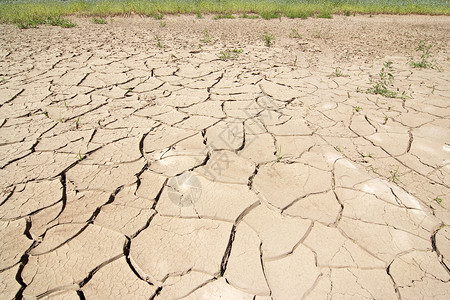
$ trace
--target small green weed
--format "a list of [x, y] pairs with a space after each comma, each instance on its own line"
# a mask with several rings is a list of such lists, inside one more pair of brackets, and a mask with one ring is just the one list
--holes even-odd
[[161, 39], [157, 34], [155, 37], [155, 38], [157, 42], [157, 47], [159, 48], [163, 48], [164, 46]]
[[223, 14], [220, 14], [215, 16], [214, 18], [215, 20], [222, 19], [232, 19], [236, 18], [231, 14], [233, 13], [227, 13]]
[[282, 154], [282, 151], [281, 144], [279, 150], [276, 154], [277, 155], [276, 162], [279, 162], [280, 161], [287, 156], [286, 154]]
[[345, 11], [344, 15], [346, 16], [350, 16], [351, 14], [352, 13], [348, 10], [346, 11]]
[[75, 126], [77, 130], [79, 127], [79, 123], [80, 117], [78, 116], [76, 120]]
[[274, 43], [273, 39], [274, 40], [273, 36], [269, 33], [265, 32], [262, 37], [264, 41], [266, 46], [269, 47], [271, 47]]
[[333, 147], [335, 148], [335, 150], [341, 153], [342, 153], [342, 149], [338, 146]]
[[79, 151], [78, 156], [79, 161], [82, 161], [83, 159], [82, 154], [81, 156], [81, 151]]
[[156, 20], [162, 20], [164, 16], [162, 15], [164, 14], [158, 13], [154, 13], [153, 16]]
[[318, 18], [322, 18], [331, 19], [334, 17], [328, 12], [322, 12], [318, 14], [317, 17]]
[[281, 14], [277, 11], [264, 11], [260, 13], [260, 15], [261, 17], [266, 20], [273, 19], [281, 18]]
[[167, 26], [167, 23], [165, 22], [161, 22], [160, 25], [163, 29], [164, 28]]
[[227, 49], [225, 50], [220, 52], [219, 58], [224, 61], [226, 61], [232, 59], [237, 59], [239, 56], [243, 51], [242, 49], [233, 49], [231, 50]]
[[389, 62], [385, 62], [379, 74], [379, 78], [375, 80], [371, 78], [372, 87], [367, 90], [367, 92], [377, 95], [381, 95], [388, 98], [397, 98], [397, 92], [390, 90], [394, 77], [392, 74], [393, 69], [392, 68], [392, 61], [387, 61]]
[[441, 198], [437, 197], [434, 199], [441, 207], [443, 207], [442, 202], [443, 200]]
[[399, 171], [399, 167], [397, 167], [396, 171], [390, 173], [392, 174], [391, 181], [393, 182], [398, 181], [398, 182], [400, 181], [398, 171]]
[[198, 12], [197, 10], [196, 15], [198, 19], [202, 19], [203, 17], [202, 13], [199, 11]]
[[367, 158], [374, 158], [374, 154], [370, 153], [368, 154], [362, 154], [361, 153], [362, 157]]
[[93, 23], [96, 24], [107, 24], [107, 21], [106, 20], [102, 18], [98, 18], [94, 17], [93, 19]]
[[302, 35], [300, 34], [299, 33], [296, 29], [291, 29], [291, 33], [289, 35], [290, 38], [302, 38]]
[[357, 112], [359, 112], [363, 109], [359, 106], [355, 106], [357, 107], [354, 107], [354, 110]]
[[251, 19], [258, 19], [260, 16], [256, 14], [251, 14], [243, 13], [240, 17], [240, 18]]
[[328, 76], [331, 77], [342, 77], [345, 75], [342, 72], [342, 71], [338, 66], [333, 73]]
[[205, 44], [207, 44], [211, 42], [211, 35], [210, 37], [209, 32], [207, 28], [205, 28], [204, 31], [203, 37], [200, 41]]
[[427, 44], [423, 41], [421, 41], [415, 50], [421, 52], [421, 56], [419, 60], [414, 62], [413, 58], [410, 62], [410, 65], [415, 68], [436, 68], [435, 64], [429, 60], [432, 56], [430, 52], [430, 49], [434, 46], [431, 44]]

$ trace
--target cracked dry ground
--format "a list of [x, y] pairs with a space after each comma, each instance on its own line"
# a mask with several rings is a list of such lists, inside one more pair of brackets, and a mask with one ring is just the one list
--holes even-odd
[[[449, 299], [450, 221], [450, 118], [448, 52], [450, 18], [444, 17], [409, 16], [339, 17], [329, 20], [213, 20], [211, 16], [199, 20], [192, 16], [168, 17], [161, 21], [139, 17], [117, 18], [108, 25], [93, 25], [89, 19], [76, 19], [78, 28], [44, 27], [22, 31], [10, 25], [0, 25], [0, 62], [3, 78], [0, 84], [0, 236], [0, 298], [89, 299], [215, 299], [353, 299]], [[392, 99], [365, 93], [387, 59], [393, 61], [394, 88], [409, 95], [406, 99]], [[407, 60], [421, 55], [414, 50], [421, 39], [431, 43], [437, 69], [412, 69]], [[266, 31], [274, 36], [275, 46], [266, 48], [260, 36]], [[218, 59], [225, 49], [243, 49], [229, 60]], [[293, 28], [302, 36], [289, 36]]]

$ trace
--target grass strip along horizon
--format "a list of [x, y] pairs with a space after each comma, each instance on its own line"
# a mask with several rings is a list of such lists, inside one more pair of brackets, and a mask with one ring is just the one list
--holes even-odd
[[271, 19], [267, 16], [295, 18], [302, 18], [326, 16], [337, 14], [349, 16], [357, 14], [403, 14], [450, 15], [450, 0], [311, 0], [69, 0], [65, 1], [59, 0], [8, 0], [0, 2], [0, 22], [5, 23], [16, 24], [21, 28], [36, 27], [40, 24], [49, 24], [64, 27], [72, 27], [77, 25], [64, 18], [68, 16], [103, 17], [124, 16], [135, 14], [153, 17], [160, 19], [166, 14], [218, 14], [222, 15], [241, 14], [254, 14], [259, 15], [264, 19]]

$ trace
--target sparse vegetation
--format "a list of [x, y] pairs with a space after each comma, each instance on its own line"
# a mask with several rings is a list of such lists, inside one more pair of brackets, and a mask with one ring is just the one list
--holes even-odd
[[342, 72], [342, 71], [338, 66], [333, 73], [328, 76], [331, 77], [342, 77], [345, 75]]
[[204, 29], [203, 37], [200, 41], [204, 44], [209, 44], [211, 42], [211, 38], [209, 34], [209, 32], [207, 28]]
[[157, 34], [155, 37], [155, 38], [157, 42], [157, 47], [159, 48], [163, 48], [164, 46], [161, 39]]
[[289, 35], [290, 38], [302, 38], [302, 35], [300, 34], [299, 33], [296, 29], [292, 29], [290, 34]]
[[388, 98], [396, 98], [398, 94], [396, 91], [391, 90], [394, 77], [392, 73], [393, 69], [392, 68], [392, 62], [387, 60], [384, 64], [379, 74], [377, 79], [371, 78], [371, 83], [374, 85], [366, 91], [376, 95], [381, 95]]
[[237, 59], [239, 56], [243, 51], [242, 49], [235, 49], [229, 50], [231, 49], [227, 49], [225, 50], [220, 52], [219, 58], [225, 61], [233, 59]]
[[107, 21], [105, 19], [101, 18], [94, 17], [93, 19], [93, 23], [96, 24], [107, 24]]
[[430, 52], [430, 49], [434, 46], [431, 44], [427, 44], [423, 41], [422, 40], [416, 48], [416, 51], [421, 52], [421, 54], [420, 59], [416, 61], [412, 59], [410, 62], [410, 65], [415, 68], [436, 68], [436, 67], [435, 63], [431, 62], [430, 59], [432, 56]]
[[265, 32], [262, 37], [264, 41], [266, 46], [269, 47], [271, 47], [274, 43], [273, 39], [274, 39], [272, 35], [269, 33]]

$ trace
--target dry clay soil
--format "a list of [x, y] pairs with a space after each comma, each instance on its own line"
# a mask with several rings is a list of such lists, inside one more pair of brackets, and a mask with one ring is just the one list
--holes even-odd
[[[450, 292], [450, 150], [449, 17], [441, 16], [336, 16], [332, 19], [214, 20], [212, 16], [165, 16], [162, 21], [137, 16], [108, 18], [108, 25], [97, 25], [87, 18], [72, 18], [79, 26], [68, 29], [47, 26], [23, 31], [12, 25], [0, 25], [0, 298], [85, 299], [419, 299], [448, 299]], [[388, 98], [366, 92], [376, 83], [385, 61], [392, 61], [392, 90], [403, 98]], [[421, 52], [415, 50], [421, 40], [432, 44], [430, 61], [436, 68], [419, 69], [409, 66], [410, 59], [418, 60]], [[262, 35], [272, 35], [274, 44], [267, 48]]]

